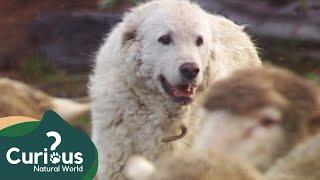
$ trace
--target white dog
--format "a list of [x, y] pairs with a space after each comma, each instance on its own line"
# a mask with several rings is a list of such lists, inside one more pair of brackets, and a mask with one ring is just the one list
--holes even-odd
[[[141, 154], [152, 160], [164, 154], [188, 147], [198, 127], [200, 120], [190, 112], [190, 104], [199, 97], [209, 83], [226, 76], [234, 70], [242, 67], [257, 66], [261, 64], [255, 48], [247, 34], [243, 32], [241, 27], [222, 17], [208, 14], [195, 4], [181, 0], [159, 0], [146, 3], [132, 10], [124, 16], [123, 21], [116, 26], [98, 52], [94, 72], [91, 78], [90, 93], [93, 101], [92, 110], [93, 127], [92, 132], [93, 140], [97, 146], [99, 154], [99, 162], [98, 179], [123, 179], [122, 170], [129, 156], [133, 154]], [[185, 137], [178, 141], [168, 143], [162, 142], [172, 140], [178, 137], [166, 138], [180, 133], [180, 129]]]

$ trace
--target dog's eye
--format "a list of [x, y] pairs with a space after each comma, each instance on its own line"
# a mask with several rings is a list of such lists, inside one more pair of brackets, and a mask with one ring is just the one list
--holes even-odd
[[202, 36], [198, 36], [197, 41], [196, 39], [196, 44], [197, 46], [201, 46], [204, 42], [204, 41]]
[[158, 43], [159, 42], [165, 45], [169, 45], [172, 41], [171, 35], [169, 34], [165, 34], [167, 35], [163, 35], [158, 39]]

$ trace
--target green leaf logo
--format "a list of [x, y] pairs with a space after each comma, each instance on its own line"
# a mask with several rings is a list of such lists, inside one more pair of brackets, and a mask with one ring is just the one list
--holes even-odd
[[42, 121], [33, 121], [25, 122], [7, 127], [7, 128], [0, 130], [0, 167], [2, 174], [2, 178], [14, 180], [28, 179], [39, 180], [47, 179], [74, 180], [81, 180], [79, 179], [89, 180], [93, 179], [97, 171], [98, 165], [98, 154], [95, 146], [87, 135], [83, 132], [74, 128], [64, 121], [59, 115], [52, 111], [47, 111], [43, 117]]

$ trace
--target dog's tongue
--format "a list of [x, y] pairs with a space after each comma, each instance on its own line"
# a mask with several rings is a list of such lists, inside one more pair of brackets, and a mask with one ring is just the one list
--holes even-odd
[[190, 96], [194, 94], [195, 88], [191, 85], [180, 85], [178, 86], [174, 89], [173, 94], [175, 96]]

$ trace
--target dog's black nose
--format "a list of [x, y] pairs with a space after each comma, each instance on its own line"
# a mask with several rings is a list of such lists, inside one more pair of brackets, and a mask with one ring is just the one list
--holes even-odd
[[196, 78], [199, 73], [200, 70], [198, 65], [195, 63], [185, 63], [180, 66], [180, 72], [184, 78], [189, 79], [187, 80], [191, 80], [195, 78]]

